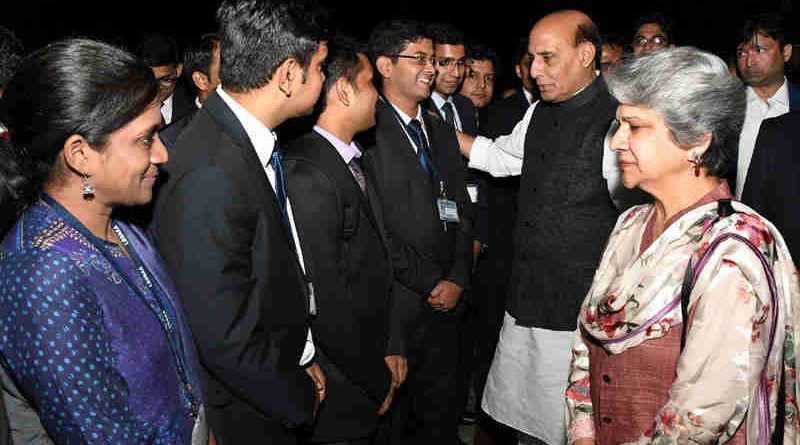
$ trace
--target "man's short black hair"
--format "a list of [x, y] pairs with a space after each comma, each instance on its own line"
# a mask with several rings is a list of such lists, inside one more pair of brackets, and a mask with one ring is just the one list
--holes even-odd
[[528, 54], [529, 42], [528, 37], [520, 37], [515, 43], [512, 50], [512, 54], [514, 65], [519, 64], [522, 60]]
[[579, 45], [580, 43], [587, 42], [591, 43], [595, 49], [594, 66], [600, 66], [601, 54], [601, 39], [598, 27], [591, 21], [587, 21], [582, 23], [581, 23], [576, 27], [575, 38], [575, 46]]
[[601, 35], [601, 42], [605, 45], [616, 46], [620, 47], [624, 49], [628, 42], [621, 35], [617, 33], [605, 33]]
[[185, 49], [183, 58], [184, 60], [184, 73], [187, 78], [191, 80], [192, 73], [196, 71], [200, 72], [208, 76], [210, 75], [210, 67], [212, 59], [213, 51], [216, 45], [219, 45], [220, 40], [216, 33], [209, 33], [201, 36], [199, 40], [191, 44]]
[[658, 24], [667, 39], [669, 44], [676, 44], [675, 26], [673, 20], [665, 14], [659, 11], [648, 11], [638, 16], [634, 21], [633, 32], [635, 37], [638, 30], [642, 25], [650, 23]]
[[469, 61], [477, 60], [478, 61], [490, 61], [493, 65], [495, 70], [498, 70], [498, 65], [499, 61], [497, 53], [488, 45], [480, 43], [469, 44], [466, 49], [466, 59]]
[[139, 57], [147, 66], [152, 67], [168, 65], [176, 65], [181, 62], [177, 43], [173, 37], [165, 34], [149, 34], [143, 36], [139, 41], [136, 47], [136, 53]]
[[428, 24], [426, 28], [427, 35], [432, 39], [434, 45], [465, 45], [465, 38], [463, 32], [450, 23], [437, 22]]
[[420, 22], [412, 20], [391, 20], [379, 23], [373, 30], [370, 35], [368, 43], [370, 59], [374, 62], [378, 57], [385, 56], [391, 56], [402, 52], [406, 47], [415, 42], [426, 38], [430, 38], [423, 24]]
[[323, 66], [325, 71], [326, 77], [323, 85], [319, 103], [320, 105], [319, 112], [323, 112], [327, 104], [327, 97], [328, 93], [334, 86], [339, 78], [345, 78], [353, 87], [357, 91], [355, 83], [355, 78], [358, 74], [359, 61], [358, 54], [366, 54], [363, 45], [353, 38], [346, 36], [336, 36], [328, 41], [327, 45], [328, 49], [328, 54], [325, 62]]
[[738, 33], [738, 44], [748, 42], [754, 38], [757, 33], [765, 35], [777, 41], [781, 48], [787, 43], [787, 37], [784, 19], [782, 15], [776, 12], [769, 12], [751, 16], [744, 22]]
[[219, 34], [221, 45], [220, 79], [227, 89], [236, 92], [244, 92], [262, 87], [268, 83], [281, 63], [290, 58], [295, 58], [302, 67], [308, 67], [312, 57], [317, 50], [324, 33], [324, 26], [316, 5], [309, 1], [231, 0], [224, 0], [217, 11], [217, 17], [220, 27]]

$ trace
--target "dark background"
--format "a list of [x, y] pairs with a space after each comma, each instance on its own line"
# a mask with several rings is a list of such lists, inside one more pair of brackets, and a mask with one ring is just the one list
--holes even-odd
[[[356, 37], [365, 38], [374, 25], [381, 20], [391, 18], [414, 18], [422, 20], [450, 21], [463, 29], [469, 41], [489, 43], [503, 57], [508, 59], [514, 40], [527, 35], [531, 25], [544, 14], [558, 9], [573, 8], [584, 10], [596, 21], [602, 32], [615, 31], [627, 39], [632, 35], [632, 20], [642, 11], [656, 9], [670, 15], [677, 24], [679, 44], [689, 44], [712, 51], [725, 58], [734, 49], [736, 30], [747, 15], [771, 9], [783, 11], [790, 25], [799, 22], [795, 2], [800, 6], [800, 0], [722, 1], [683, 0], [603, 1], [498, 1], [408, 0], [367, 2], [363, 0], [320, 0], [332, 10], [339, 24]], [[145, 32], [164, 32], [174, 34], [183, 43], [214, 29], [214, 13], [218, 0], [141, 0], [99, 3], [82, 0], [6, 0], [0, 8], [0, 24], [13, 30], [23, 41], [27, 50], [33, 50], [55, 39], [70, 36], [95, 37], [130, 47]], [[506, 60], [501, 67], [509, 67], [511, 63]]]

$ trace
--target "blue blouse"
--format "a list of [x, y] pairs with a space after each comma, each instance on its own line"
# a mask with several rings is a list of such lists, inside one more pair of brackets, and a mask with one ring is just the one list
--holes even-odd
[[[130, 226], [114, 223], [132, 243], [127, 248], [133, 259], [127, 257], [117, 245], [98, 239], [55, 202], [40, 202], [26, 210], [4, 240], [0, 254], [0, 352], [7, 368], [22, 392], [33, 405], [50, 437], [58, 444], [190, 444], [197, 409], [202, 403], [197, 361], [188, 326], [158, 257], [142, 233]], [[138, 270], [139, 261], [164, 290], [161, 294], [154, 292], [148, 278]], [[161, 314], [153, 308], [165, 307]]]

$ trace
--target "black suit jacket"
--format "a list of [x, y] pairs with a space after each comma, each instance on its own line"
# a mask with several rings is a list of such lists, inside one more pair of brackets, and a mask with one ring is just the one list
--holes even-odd
[[[237, 402], [255, 413], [245, 418], [279, 422], [291, 426], [311, 421], [315, 398], [313, 383], [298, 363], [305, 344], [308, 327], [308, 290], [296, 255], [290, 243], [274, 193], [253, 147], [239, 120], [215, 92], [187, 126], [171, 152], [167, 167], [170, 179], [159, 192], [151, 230], [176, 284], [195, 337], [204, 371], [209, 409], [221, 409], [232, 402]], [[226, 428], [261, 430], [249, 420]]]
[[173, 106], [170, 124], [172, 124], [180, 120], [184, 117], [196, 111], [197, 107], [195, 101], [196, 96], [192, 88], [186, 85], [183, 80], [179, 80], [173, 93]]
[[[463, 132], [472, 135], [478, 134], [477, 110], [472, 102], [468, 98], [457, 93], [452, 96], [453, 102], [461, 124]], [[436, 106], [433, 99], [429, 98], [423, 102], [422, 106], [431, 113], [445, 122], [445, 117]]]
[[388, 104], [380, 99], [376, 106], [376, 126], [364, 139], [368, 154], [368, 170], [375, 184], [387, 229], [402, 242], [411, 246], [417, 251], [434, 259], [444, 273], [443, 277], [465, 288], [469, 287], [471, 271], [472, 233], [474, 221], [473, 209], [466, 192], [466, 169], [460, 154], [454, 130], [442, 121], [423, 112], [423, 119], [430, 142], [431, 156], [439, 171], [447, 198], [456, 201], [460, 218], [460, 223], [446, 223], [446, 229], [439, 217], [436, 202], [439, 192], [439, 184], [431, 184], [419, 163], [418, 157], [401, 124]]
[[502, 135], [510, 134], [517, 123], [522, 119], [530, 104], [521, 89], [508, 97], [497, 100], [488, 106], [486, 110], [486, 124], [480, 129], [479, 133], [493, 139]]
[[[318, 416], [314, 434], [316, 440], [334, 441], [364, 437], [370, 434], [377, 422], [377, 410], [388, 392], [391, 376], [384, 361], [390, 334], [389, 322], [393, 281], [392, 258], [375, 201], [364, 195], [345, 162], [330, 142], [316, 132], [311, 132], [297, 139], [291, 144], [286, 156], [286, 169], [289, 193], [302, 244], [306, 269], [314, 286], [318, 312], [312, 323], [315, 342], [324, 358], [323, 362], [328, 376], [328, 396]], [[420, 292], [430, 292], [442, 272], [430, 266], [409, 274], [409, 264], [416, 265], [408, 255], [395, 256], [399, 275], [405, 278], [412, 275], [420, 280], [408, 282], [411, 286], [421, 286]], [[368, 184], [367, 191], [371, 192], [375, 185]]]
[[797, 147], [800, 143], [800, 111], [792, 111], [791, 113], [762, 121], [741, 199], [773, 223], [780, 231], [787, 243], [796, 265], [800, 263], [800, 211], [797, 207], [797, 203], [800, 199], [800, 152]]

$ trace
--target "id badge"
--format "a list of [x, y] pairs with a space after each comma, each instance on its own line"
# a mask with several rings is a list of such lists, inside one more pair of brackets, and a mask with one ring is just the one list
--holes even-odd
[[479, 202], [479, 191], [478, 184], [473, 182], [474, 183], [468, 183], [466, 188], [467, 188], [468, 195], [472, 204], [474, 204]]
[[458, 210], [456, 202], [454, 201], [443, 198], [437, 198], [437, 204], [439, 212], [440, 220], [447, 222], [459, 222]]

